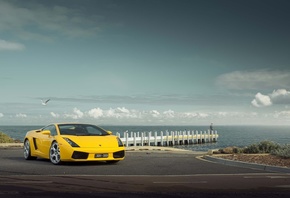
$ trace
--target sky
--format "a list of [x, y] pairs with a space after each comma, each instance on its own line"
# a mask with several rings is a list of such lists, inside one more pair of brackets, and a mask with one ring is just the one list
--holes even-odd
[[[290, 2], [286, 0], [121, 0], [0, 0], [0, 125], [45, 125], [55, 122], [82, 122], [100, 125], [208, 125], [212, 123], [216, 125], [290, 125]], [[41, 100], [51, 99], [46, 105], [42, 105]]]

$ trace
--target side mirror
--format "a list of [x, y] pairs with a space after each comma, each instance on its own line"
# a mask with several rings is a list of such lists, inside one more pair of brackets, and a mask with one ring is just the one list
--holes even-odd
[[41, 131], [41, 134], [45, 135], [49, 135], [50, 137], [51, 133], [49, 130], [43, 130], [45, 131]]
[[114, 134], [110, 131], [108, 131], [106, 132], [110, 135]]

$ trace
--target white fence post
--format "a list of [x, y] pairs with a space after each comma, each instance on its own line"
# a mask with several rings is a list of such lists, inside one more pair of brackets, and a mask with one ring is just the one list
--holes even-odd
[[134, 145], [135, 147], [136, 145], [136, 133], [132, 134], [134, 135], [134, 141], [133, 139]]
[[141, 138], [140, 136], [140, 132], [130, 132], [126, 131], [125, 130], [123, 138], [119, 132], [116, 132], [116, 136], [118, 136], [124, 144], [128, 147], [133, 146], [131, 145], [138, 146], [144, 146], [146, 145], [151, 146], [151, 144], [155, 146], [173, 146], [181, 144], [198, 144], [216, 142], [219, 136], [216, 130], [211, 132], [210, 130], [200, 131], [193, 131], [195, 130], [189, 131], [170, 131], [166, 130], [166, 134], [162, 131], [161, 130], [159, 134], [156, 130], [153, 135], [151, 131], [149, 132], [141, 132]]

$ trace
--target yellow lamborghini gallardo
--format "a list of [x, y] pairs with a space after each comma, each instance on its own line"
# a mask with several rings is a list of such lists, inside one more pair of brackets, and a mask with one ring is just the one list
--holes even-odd
[[29, 160], [35, 159], [38, 157], [48, 159], [55, 165], [68, 161], [105, 161], [109, 163], [115, 163], [125, 158], [125, 151], [124, 146], [120, 138], [112, 134], [112, 132], [105, 130], [97, 126], [89, 124], [71, 123], [64, 123], [62, 124], [52, 124], [44, 127], [38, 130], [34, 130], [27, 132], [24, 141], [24, 159]]

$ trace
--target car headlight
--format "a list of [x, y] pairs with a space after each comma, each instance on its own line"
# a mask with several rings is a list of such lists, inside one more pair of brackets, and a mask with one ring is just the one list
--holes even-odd
[[119, 147], [123, 147], [124, 146], [123, 143], [119, 137], [117, 137], [118, 145]]
[[62, 138], [65, 140], [73, 147], [81, 147], [73, 141], [68, 138]]

